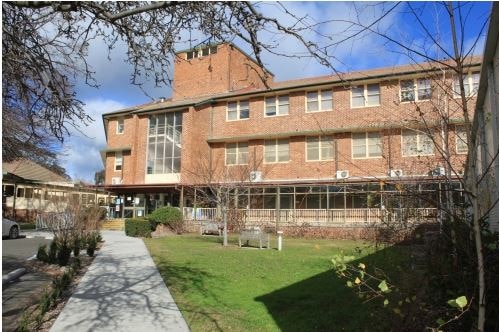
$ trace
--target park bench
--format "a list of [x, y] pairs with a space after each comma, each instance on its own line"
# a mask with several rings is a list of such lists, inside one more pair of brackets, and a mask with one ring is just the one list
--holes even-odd
[[242, 245], [242, 242], [246, 241], [246, 245], [248, 246], [249, 245], [249, 241], [258, 241], [259, 243], [259, 248], [262, 249], [262, 245], [266, 243], [265, 247], [268, 249], [270, 248], [269, 243], [269, 234], [265, 232], [258, 227], [254, 227], [256, 228], [246, 229], [242, 230], [239, 235], [239, 247], [243, 246]]
[[201, 228], [200, 226], [201, 235], [208, 234], [216, 234], [220, 236], [222, 235], [223, 227], [223, 225], [217, 222], [209, 221], [204, 221], [206, 222], [201, 222]]

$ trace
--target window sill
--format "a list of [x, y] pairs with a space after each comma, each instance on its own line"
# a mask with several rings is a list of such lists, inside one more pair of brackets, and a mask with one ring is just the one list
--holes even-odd
[[313, 114], [318, 113], [331, 112], [334, 110], [332, 109], [326, 109], [326, 110], [310, 111], [305, 111], [306, 114]]
[[380, 104], [376, 104], [378, 105], [374, 105], [358, 106], [354, 106], [356, 107], [352, 106], [349, 108], [353, 109], [360, 109], [374, 107], [379, 107], [382, 105]]
[[250, 118], [245, 118], [243, 119], [236, 119], [232, 120], [226, 119], [226, 122], [232, 122], [243, 121], [250, 120]]
[[370, 157], [353, 157], [352, 155], [352, 160], [359, 160], [374, 159], [382, 159], [382, 156]]
[[289, 116], [289, 114], [285, 114], [279, 115], [281, 114], [275, 115], [268, 115], [264, 114], [264, 118], [271, 118], [280, 117]]

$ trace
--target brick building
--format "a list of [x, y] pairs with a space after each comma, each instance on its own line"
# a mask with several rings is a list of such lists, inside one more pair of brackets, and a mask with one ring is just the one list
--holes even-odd
[[[207, 183], [239, 183], [233, 204], [242, 208], [278, 210], [295, 210], [311, 209], [328, 211], [379, 207], [383, 205], [383, 192], [400, 191], [400, 186], [420, 192], [427, 192], [434, 200], [419, 201], [420, 207], [434, 207], [442, 198], [438, 191], [443, 181], [461, 176], [468, 149], [462, 131], [463, 119], [455, 93], [452, 73], [439, 63], [428, 63], [375, 69], [341, 75], [333, 75], [278, 82], [270, 71], [258, 66], [254, 60], [234, 45], [225, 43], [176, 53], [172, 97], [102, 115], [108, 146], [102, 153], [106, 169], [106, 188], [119, 196], [115, 216], [143, 216], [159, 206], [170, 205], [185, 207], [200, 206], [190, 189], [206, 187]], [[467, 65], [468, 73], [465, 80], [466, 92], [472, 105], [479, 80], [480, 58], [471, 58]]]

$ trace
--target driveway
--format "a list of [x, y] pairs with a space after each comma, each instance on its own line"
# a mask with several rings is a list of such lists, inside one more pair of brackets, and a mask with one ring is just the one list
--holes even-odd
[[39, 246], [43, 244], [50, 246], [51, 240], [47, 240], [43, 238], [20, 238], [16, 239], [2, 239], [2, 274], [4, 275], [16, 269], [24, 266], [24, 262], [29, 258], [36, 254]]

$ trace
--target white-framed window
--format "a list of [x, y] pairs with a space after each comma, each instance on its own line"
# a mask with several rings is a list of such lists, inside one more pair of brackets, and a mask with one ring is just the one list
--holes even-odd
[[404, 129], [402, 131], [402, 155], [405, 156], [433, 155], [435, 147], [432, 138], [428, 134], [418, 130]]
[[[468, 72], [470, 73], [463, 75], [463, 82], [464, 86], [465, 96], [468, 97], [475, 95], [477, 92], [480, 78], [480, 74], [477, 70], [472, 72]], [[454, 95], [456, 97], [460, 96], [460, 89], [458, 77], [456, 76], [454, 79], [453, 85]]]
[[369, 84], [357, 86], [351, 88], [351, 107], [354, 108], [373, 106], [380, 106], [380, 85], [377, 83], [374, 84]]
[[321, 90], [317, 91], [311, 91], [306, 93], [306, 112], [314, 112], [327, 111], [331, 111], [333, 107], [333, 94], [332, 90]]
[[125, 118], [121, 117], [119, 118], [118, 118], [117, 122], [116, 133], [119, 134], [123, 134], [124, 132], [124, 119]]
[[271, 139], [269, 140], [265, 140], [264, 145], [264, 162], [269, 163], [288, 162], [290, 158], [289, 155], [289, 139]]
[[225, 147], [226, 154], [225, 165], [241, 165], [248, 164], [248, 142], [239, 142], [237, 143], [227, 143]]
[[400, 101], [403, 102], [419, 101], [428, 100], [431, 98], [432, 89], [431, 88], [431, 81], [427, 78], [421, 78], [417, 79], [400, 80]]
[[246, 100], [244, 101], [240, 101], [228, 102], [227, 105], [227, 121], [233, 121], [238, 120], [249, 119], [249, 115], [250, 109], [249, 102], [250, 101]]
[[382, 136], [380, 132], [363, 132], [361, 133], [352, 133], [352, 156], [354, 159], [369, 158], [377, 158], [382, 156]]
[[265, 116], [268, 117], [274, 116], [289, 115], [289, 95], [278, 95], [280, 96], [272, 97], [266, 97], [265, 100]]
[[330, 160], [334, 159], [334, 141], [333, 136], [310, 136], [306, 138], [306, 161], [319, 161]]
[[151, 115], [149, 119], [148, 140], [147, 157], [146, 174], [165, 174], [180, 173], [181, 166], [182, 144], [182, 112], [170, 112]]
[[123, 162], [123, 156], [122, 151], [117, 151], [116, 153], [115, 151], [115, 156], [114, 167], [115, 171], [120, 171], [122, 170]]
[[466, 130], [465, 126], [456, 126], [455, 128], [456, 142], [456, 152], [459, 154], [463, 154], [468, 153], [468, 146], [467, 139]]
[[196, 58], [207, 56], [211, 54], [216, 54], [217, 52], [217, 46], [208, 46], [210, 47], [205, 47], [200, 49], [194, 50], [187, 52], [186, 53], [186, 59], [189, 60]]

